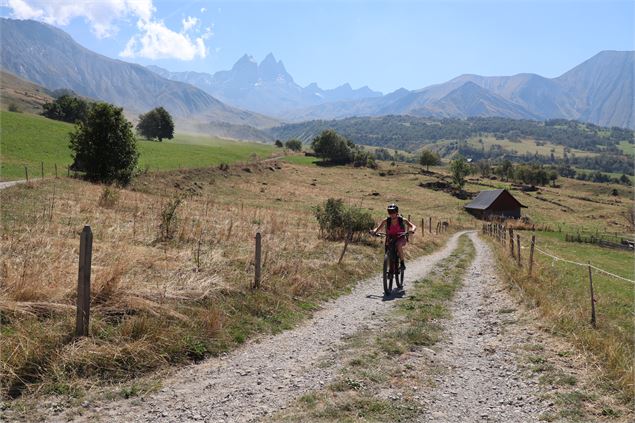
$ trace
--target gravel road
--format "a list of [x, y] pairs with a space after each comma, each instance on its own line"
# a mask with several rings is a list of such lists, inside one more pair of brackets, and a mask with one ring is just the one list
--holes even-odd
[[[164, 383], [165, 388], [159, 392], [141, 399], [89, 405], [82, 416], [76, 416], [77, 421], [142, 422], [185, 422], [189, 421], [234, 422], [258, 421], [263, 417], [285, 407], [290, 402], [301, 395], [329, 383], [337, 375], [340, 364], [336, 362], [328, 366], [320, 365], [325, 362], [333, 361], [338, 346], [342, 339], [373, 324], [382, 324], [385, 315], [392, 307], [393, 301], [382, 301], [381, 276], [377, 275], [358, 284], [351, 293], [329, 302], [308, 321], [299, 327], [275, 336], [252, 341], [225, 357], [210, 359], [201, 364], [189, 366]], [[423, 278], [439, 261], [449, 256], [456, 247], [461, 233], [454, 234], [441, 250], [408, 263], [406, 287], [409, 280]], [[58, 421], [68, 421], [63, 415], [57, 415]]]
[[472, 232], [470, 236], [476, 249], [476, 258], [467, 270], [462, 289], [457, 293], [452, 306], [453, 319], [447, 321], [444, 332], [448, 334], [448, 338], [435, 346], [437, 364], [445, 373], [436, 378], [437, 388], [422, 401], [428, 411], [421, 418], [420, 422], [475, 422], [484, 421], [507, 422], [538, 422], [541, 414], [550, 408], [549, 400], [541, 400], [538, 381], [524, 373], [520, 366], [518, 347], [534, 342], [535, 330], [518, 321], [516, 305], [505, 290], [496, 273], [495, 260], [489, 246]]
[[0, 182], [0, 190], [19, 184], [25, 183], [28, 181], [24, 180], [15, 180], [17, 181], [12, 181]]

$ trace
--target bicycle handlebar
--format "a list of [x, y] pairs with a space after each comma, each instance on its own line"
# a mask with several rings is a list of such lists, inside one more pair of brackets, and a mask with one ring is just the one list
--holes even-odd
[[[370, 234], [377, 237], [383, 237], [387, 236], [387, 234], [382, 232], [377, 232], [369, 231]], [[398, 234], [398, 238], [403, 237], [409, 234], [414, 234], [414, 232], [410, 231], [406, 231], [408, 232], [402, 232]]]

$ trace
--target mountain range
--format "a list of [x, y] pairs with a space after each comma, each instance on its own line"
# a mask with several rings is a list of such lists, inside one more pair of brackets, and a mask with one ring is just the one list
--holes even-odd
[[[500, 116], [509, 118], [540, 120], [559, 118], [586, 121], [599, 125], [635, 128], [634, 91], [635, 51], [603, 51], [558, 77], [550, 78], [528, 73], [493, 77], [465, 74], [443, 83], [416, 90], [400, 89], [384, 95], [365, 87], [355, 90], [346, 84], [331, 90], [323, 90], [315, 83], [302, 88], [286, 70], [283, 63], [270, 54], [259, 64], [249, 55], [242, 56], [231, 69], [214, 73], [172, 72], [156, 67], [145, 67], [100, 55], [81, 46], [62, 30], [41, 22], [0, 18], [0, 66], [3, 71], [40, 85], [49, 90], [68, 88], [83, 96], [123, 106], [130, 117], [162, 105], [173, 115], [180, 130], [259, 140], [271, 140], [271, 135], [265, 129], [287, 122], [295, 122], [316, 119], [338, 119], [354, 116], [410, 115], [424, 117], [455, 118]], [[3, 84], [12, 79], [3, 76]]]
[[230, 71], [219, 71], [213, 74], [194, 72], [171, 72], [156, 66], [147, 67], [164, 78], [188, 83], [201, 89], [222, 101], [237, 107], [250, 110], [284, 119], [290, 111], [336, 101], [352, 101], [367, 98], [381, 97], [382, 93], [372, 90], [366, 86], [355, 90], [347, 83], [331, 90], [323, 90], [315, 82], [303, 88], [295, 82], [293, 78], [286, 70], [282, 61], [276, 60], [273, 54], [269, 53], [259, 65], [252, 56], [245, 54], [234, 65]]
[[0, 63], [3, 70], [51, 90], [63, 88], [72, 90], [82, 96], [109, 102], [125, 108], [128, 114], [144, 113], [157, 106], [163, 106], [177, 119], [185, 120], [192, 126], [214, 122], [240, 126], [248, 125], [259, 128], [269, 127], [278, 123], [277, 120], [251, 112], [237, 109], [227, 105], [192, 85], [163, 78], [143, 66], [109, 58], [82, 47], [63, 31], [50, 25], [30, 20], [2, 19], [0, 21]]
[[602, 126], [635, 127], [634, 91], [635, 51], [603, 51], [556, 78], [547, 78], [534, 74], [518, 74], [513, 76], [489, 77], [474, 75], [462, 75], [447, 82], [413, 91], [402, 89], [378, 98], [341, 102], [298, 110], [288, 115], [287, 119], [299, 121], [310, 119], [337, 119], [355, 116], [407, 115], [427, 117], [482, 117], [499, 116], [520, 119], [533, 119], [538, 120], [562, 118], [590, 122]]

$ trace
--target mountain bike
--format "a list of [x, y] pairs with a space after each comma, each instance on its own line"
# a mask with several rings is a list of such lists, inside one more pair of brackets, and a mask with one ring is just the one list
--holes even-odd
[[[399, 234], [396, 238], [391, 238], [385, 246], [385, 251], [383, 265], [383, 282], [384, 294], [387, 296], [391, 294], [393, 285], [393, 277], [397, 287], [399, 290], [403, 289], [405, 267], [400, 266], [396, 244], [399, 239], [408, 235], [409, 232], [404, 232]], [[378, 232], [374, 233], [371, 232], [372, 235], [383, 238], [387, 234]]]

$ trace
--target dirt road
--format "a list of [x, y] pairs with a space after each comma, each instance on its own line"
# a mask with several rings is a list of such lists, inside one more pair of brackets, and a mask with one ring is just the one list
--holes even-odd
[[[248, 343], [224, 358], [208, 360], [202, 364], [190, 366], [165, 383], [166, 388], [140, 402], [126, 401], [111, 403], [90, 410], [79, 420], [95, 420], [128, 422], [132, 421], [163, 422], [190, 421], [231, 422], [255, 421], [282, 408], [295, 398], [330, 381], [337, 372], [338, 365], [323, 367], [320, 363], [334, 356], [338, 344], [343, 338], [371, 325], [380, 324], [383, 315], [391, 309], [393, 301], [384, 301], [380, 277], [377, 275], [358, 284], [353, 292], [328, 303], [309, 321], [297, 328], [272, 337]], [[441, 260], [449, 256], [456, 247], [459, 234], [455, 234], [442, 250], [408, 263], [407, 274], [410, 279], [422, 278]]]

